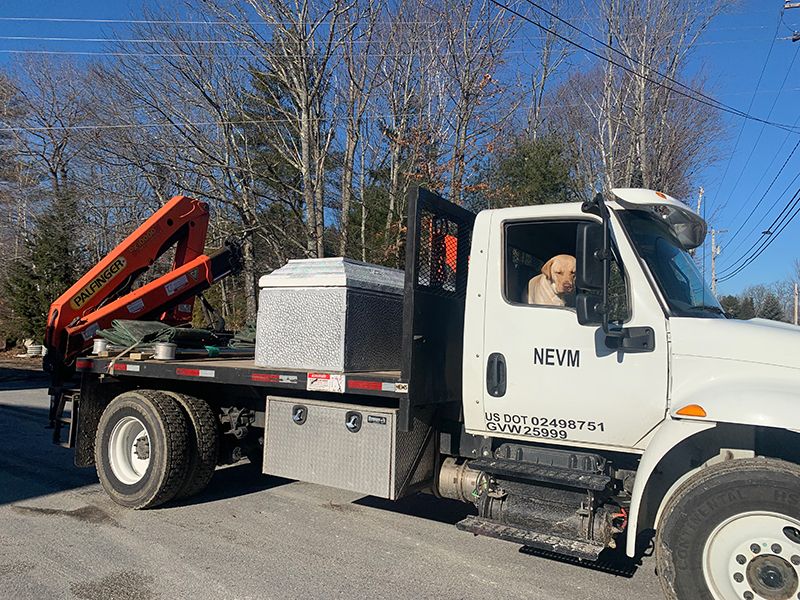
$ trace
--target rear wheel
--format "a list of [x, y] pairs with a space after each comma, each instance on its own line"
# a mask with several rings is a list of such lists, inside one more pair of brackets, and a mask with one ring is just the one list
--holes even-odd
[[185, 411], [189, 423], [188, 466], [186, 476], [181, 488], [176, 495], [178, 499], [192, 496], [199, 493], [205, 489], [209, 483], [217, 466], [219, 450], [219, 429], [218, 420], [214, 412], [205, 400], [184, 394], [173, 392], [163, 392], [176, 400]]
[[183, 484], [188, 467], [188, 427], [186, 417], [179, 403], [173, 398], [163, 393], [151, 390], [137, 390], [120, 394], [111, 401], [100, 418], [95, 445], [95, 463], [99, 479], [104, 489], [115, 502], [127, 507], [139, 509], [157, 506], [174, 498]]
[[678, 600], [797, 600], [800, 596], [800, 466], [775, 459], [758, 458], [730, 461], [709, 467], [687, 480], [668, 501], [659, 524], [656, 540], [656, 556], [659, 575], [666, 597]]

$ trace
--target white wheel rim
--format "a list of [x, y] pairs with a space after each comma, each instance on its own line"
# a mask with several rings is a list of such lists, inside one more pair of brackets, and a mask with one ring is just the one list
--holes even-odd
[[150, 440], [148, 431], [140, 420], [132, 416], [126, 416], [116, 423], [111, 433], [108, 446], [109, 460], [112, 471], [118, 480], [124, 484], [131, 485], [138, 483], [144, 476], [150, 463]]
[[800, 598], [800, 521], [779, 513], [754, 511], [732, 516], [716, 527], [707, 540], [703, 550], [703, 571], [706, 583], [715, 600], [792, 600]]

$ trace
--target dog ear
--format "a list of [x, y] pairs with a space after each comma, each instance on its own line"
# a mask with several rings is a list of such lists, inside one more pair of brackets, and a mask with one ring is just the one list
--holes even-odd
[[552, 268], [555, 260], [555, 256], [546, 262], [542, 267], [541, 272], [548, 280], [552, 281]]

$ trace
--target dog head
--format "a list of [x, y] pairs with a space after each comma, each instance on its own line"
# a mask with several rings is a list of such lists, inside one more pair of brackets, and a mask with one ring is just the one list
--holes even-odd
[[551, 284], [556, 294], [561, 295], [570, 294], [574, 292], [575, 286], [575, 279], [576, 261], [575, 257], [565, 254], [561, 254], [553, 257], [544, 264], [542, 268], [542, 273]]

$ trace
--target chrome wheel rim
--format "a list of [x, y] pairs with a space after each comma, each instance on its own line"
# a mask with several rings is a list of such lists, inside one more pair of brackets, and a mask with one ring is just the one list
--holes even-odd
[[144, 476], [150, 463], [150, 437], [146, 427], [140, 420], [132, 416], [128, 416], [121, 418], [114, 427], [109, 438], [108, 449], [109, 460], [111, 469], [116, 478], [125, 485], [132, 485], [138, 483]]
[[771, 512], [752, 511], [732, 516], [718, 525], [706, 541], [703, 552], [703, 571], [706, 583], [715, 600], [758, 600], [791, 600], [800, 599], [800, 521], [782, 514]]

